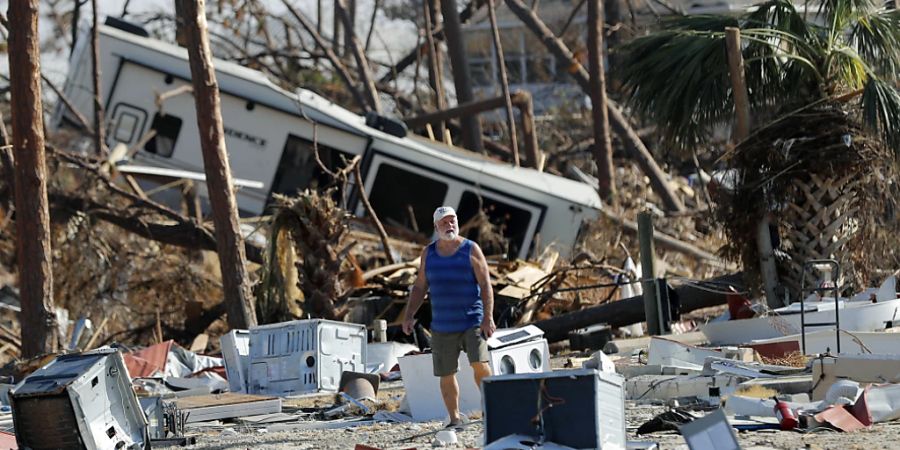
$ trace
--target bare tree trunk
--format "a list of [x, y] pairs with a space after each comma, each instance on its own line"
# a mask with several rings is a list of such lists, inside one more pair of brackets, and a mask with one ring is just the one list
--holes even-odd
[[368, 52], [369, 49], [377, 18], [377, 14], [381, 6], [381, 0], [374, 0], [372, 13], [370, 19], [369, 27], [364, 45], [364, 52]]
[[345, 37], [347, 49], [352, 53], [355, 59], [358, 71], [366, 93], [369, 104], [372, 110], [377, 113], [381, 113], [381, 108], [377, 90], [374, 83], [374, 79], [369, 64], [359, 40], [357, 39], [354, 31], [351, 13], [347, 6], [346, 0], [335, 0], [335, 4], [338, 8], [337, 12], [341, 18], [346, 29]]
[[342, 55], [341, 37], [342, 33], [342, 23], [339, 17], [338, 12], [339, 7], [337, 0], [333, 0], [333, 12], [332, 47], [334, 50], [335, 54]]
[[82, 6], [86, 3], [86, 0], [75, 0], [73, 7], [71, 23], [71, 36], [70, 57], [73, 53], [77, 42], [78, 36], [78, 25], [80, 20], [81, 14], [81, 10]]
[[[440, 0], [426, 0], [423, 4], [426, 38], [428, 45], [429, 69], [429, 81], [435, 95], [435, 105], [437, 110], [443, 110], [447, 108], [443, 86], [443, 79], [441, 67], [440, 49], [433, 35], [433, 26], [435, 22], [436, 11], [435, 2]], [[438, 126], [438, 136], [443, 140], [445, 126], [442, 121]]]
[[212, 62], [212, 56], [208, 39], [204, 0], [181, 0], [184, 13], [185, 29], [188, 40], [188, 49], [197, 114], [197, 119], [209, 197], [212, 209], [229, 326], [234, 329], [239, 328], [245, 329], [257, 324], [250, 290], [244, 245], [239, 225], [236, 201], [225, 144], [218, 86]]
[[543, 161], [540, 160], [540, 152], [538, 147], [537, 136], [534, 117], [533, 100], [531, 94], [526, 91], [518, 91], [512, 95], [514, 103], [520, 111], [523, 138], [526, 157], [526, 162], [525, 166], [541, 170], [543, 170]]
[[344, 28], [344, 39], [345, 55], [354, 51], [353, 39], [355, 39], [356, 9], [356, 5], [355, 0], [338, 0], [336, 3], [347, 17], [339, 17]]
[[748, 94], [745, 81], [743, 57], [741, 51], [741, 37], [739, 28], [730, 27], [726, 27], [726, 44], [730, 77], [732, 84], [732, 89], [735, 109], [736, 125], [733, 134], [733, 140], [736, 146], [749, 136], [750, 124], [750, 110]]
[[[441, 0], [441, 10], [456, 91], [457, 104], [464, 104], [474, 100], [471, 84], [461, 28], [460, 18], [458, 13], [456, 0]], [[463, 139], [463, 146], [471, 151], [483, 152], [483, 147], [481, 139], [482, 133], [480, 121], [477, 113], [469, 116], [460, 117]]]
[[313, 38], [319, 48], [323, 51], [330, 62], [350, 91], [358, 105], [365, 111], [369, 111], [370, 107], [362, 93], [355, 87], [348, 71], [339, 58], [321, 35], [317, 32], [315, 27], [307, 17], [300, 11], [295, 8], [286, 0], [282, 0], [283, 3], [290, 12]]
[[[606, 59], [608, 63], [608, 67], [617, 67], [618, 59], [617, 54], [614, 50], [618, 48], [621, 43], [626, 40], [626, 33], [624, 30], [628, 27], [623, 24], [622, 4], [622, 0], [604, 0], [604, 8], [603, 20], [606, 25], [607, 32], [604, 36], [604, 40], [607, 48]], [[616, 92], [619, 88], [618, 80], [612, 78], [607, 81], [607, 92]]]
[[53, 307], [51, 260], [51, 242], [47, 193], [43, 127], [43, 110], [41, 96], [40, 57], [38, 26], [39, 0], [20, 0], [9, 3], [9, 66], [16, 69], [10, 71], [10, 87], [15, 171], [16, 239], [21, 307], [22, 356], [26, 358], [57, 350], [56, 323]]
[[[609, 98], [607, 102], [610, 123], [642, 170], [650, 179], [651, 187], [660, 197], [666, 210], [673, 212], [681, 212], [685, 209], [681, 201], [674, 193], [666, 180], [666, 176], [656, 163], [651, 154], [627, 120], [622, 112]], [[552, 32], [531, 9], [520, 0], [505, 0], [508, 7], [525, 25], [528, 29], [533, 32], [564, 67], [573, 66], [578, 69], [571, 74], [585, 93], [590, 95], [591, 87], [588, 73], [574, 57], [571, 51]]]
[[105, 128], [104, 124], [105, 116], [101, 99], [101, 73], [99, 57], [99, 31], [97, 5], [97, 0], [91, 0], [93, 17], [91, 34], [93, 86], [94, 96], [94, 126], [95, 152], [99, 155], [103, 155], [106, 153], [105, 144]]
[[512, 102], [510, 96], [505, 60], [499, 33], [494, 5], [494, 0], [488, 0], [488, 4], [489, 18], [491, 26], [497, 62], [500, 73], [502, 94], [506, 101], [506, 108], [508, 129], [510, 134], [510, 146], [513, 156], [514, 165], [518, 167], [520, 164], [517, 137]]
[[184, 18], [184, 13], [181, 0], [175, 0], [175, 40], [177, 44], [182, 47], [187, 47], [187, 37], [185, 33]]
[[[324, 5], [324, 0], [317, 0], [316, 19], [316, 31], [318, 35], [322, 36], [324, 17], [324, 13], [323, 9]], [[314, 59], [316, 68], [319, 68], [319, 58], [317, 55]]]
[[603, 0], [588, 0], [588, 37], [589, 69], [590, 77], [594, 142], [593, 151], [597, 168], [598, 192], [602, 199], [609, 201], [613, 199], [615, 194], [615, 184], [613, 180], [612, 144], [609, 128], [605, 73], [603, 61], [603, 37], [604, 21]]

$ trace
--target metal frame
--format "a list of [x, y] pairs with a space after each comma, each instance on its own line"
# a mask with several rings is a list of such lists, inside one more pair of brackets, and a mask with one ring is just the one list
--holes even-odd
[[[801, 276], [800, 295], [801, 335], [801, 348], [804, 354], [806, 354], [806, 328], [817, 326], [834, 326], [835, 330], [837, 349], [837, 353], [841, 352], [840, 342], [841, 335], [840, 322], [839, 293], [838, 280], [840, 276], [840, 265], [835, 259], [818, 259], [814, 260], [809, 260], [804, 263]], [[834, 295], [835, 309], [835, 320], [832, 322], [820, 322], [806, 323], [805, 314], [805, 296], [807, 292], [823, 293], [828, 291], [833, 291]], [[814, 269], [816, 265], [827, 264], [833, 267], [833, 287], [814, 287], [806, 290], [806, 274], [809, 269]]]

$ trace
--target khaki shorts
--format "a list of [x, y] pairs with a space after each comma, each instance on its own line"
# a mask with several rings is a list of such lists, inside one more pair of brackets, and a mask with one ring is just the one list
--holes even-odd
[[463, 332], [449, 333], [432, 332], [432, 351], [434, 375], [438, 377], [452, 375], [458, 371], [459, 351], [465, 351], [470, 363], [487, 362], [489, 358], [487, 344], [482, 335], [479, 327], [475, 327]]

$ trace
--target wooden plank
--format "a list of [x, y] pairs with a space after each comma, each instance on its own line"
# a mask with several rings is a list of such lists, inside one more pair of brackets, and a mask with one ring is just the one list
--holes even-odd
[[497, 294], [498, 296], [507, 297], [515, 299], [521, 300], [531, 295], [531, 290], [513, 285], [507, 285], [507, 286], [498, 291]]
[[224, 393], [222, 394], [215, 394], [187, 397], [176, 400], [176, 406], [180, 409], [185, 409], [214, 406], [248, 403], [277, 399], [277, 397], [244, 394], [232, 393]]
[[186, 423], [200, 422], [221, 419], [279, 413], [282, 411], [282, 403], [280, 398], [241, 394], [226, 393], [218, 395], [205, 395], [182, 398], [174, 401], [179, 410], [188, 414]]
[[531, 288], [533, 284], [547, 276], [547, 273], [540, 268], [533, 265], [525, 265], [513, 272], [506, 274], [506, 278], [514, 284], [520, 287], [527, 288]]

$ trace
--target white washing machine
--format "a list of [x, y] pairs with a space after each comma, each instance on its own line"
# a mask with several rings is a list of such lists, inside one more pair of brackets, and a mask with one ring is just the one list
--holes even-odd
[[518, 343], [498, 348], [489, 349], [490, 363], [493, 374], [500, 375], [547, 372], [551, 371], [550, 364], [549, 346], [546, 339], [541, 338]]

